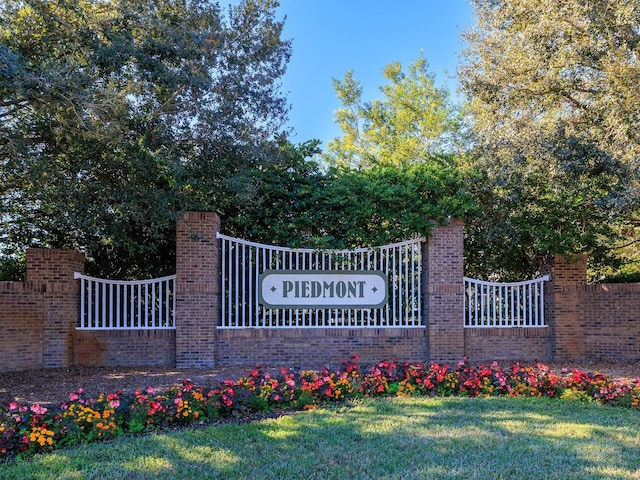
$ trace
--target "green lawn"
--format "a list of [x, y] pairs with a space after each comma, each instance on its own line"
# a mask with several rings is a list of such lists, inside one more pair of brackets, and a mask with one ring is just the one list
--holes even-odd
[[238, 425], [231, 424], [137, 437], [124, 437], [112, 442], [90, 444], [0, 466], [0, 479], [187, 479], [203, 478], [246, 479], [366, 479], [375, 478], [430, 479], [549, 478], [640, 479], [640, 413], [636, 410], [541, 398], [501, 398], [401, 398], [367, 399], [337, 407], [297, 413], [276, 419]]

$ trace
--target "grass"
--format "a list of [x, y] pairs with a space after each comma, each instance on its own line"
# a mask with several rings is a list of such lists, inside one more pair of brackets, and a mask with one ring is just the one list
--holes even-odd
[[213, 478], [238, 479], [254, 478], [267, 479], [437, 479], [506, 478], [640, 479], [640, 415], [635, 410], [542, 398], [413, 398], [366, 399], [336, 407], [296, 413], [275, 419], [243, 424], [229, 424], [134, 437], [123, 437], [111, 442], [90, 444], [0, 465], [0, 479], [184, 479]]

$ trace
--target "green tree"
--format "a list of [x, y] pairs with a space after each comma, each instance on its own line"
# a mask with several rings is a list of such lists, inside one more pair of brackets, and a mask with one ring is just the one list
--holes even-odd
[[427, 236], [433, 227], [447, 222], [449, 218], [465, 218], [473, 207], [473, 199], [464, 191], [456, 160], [453, 155], [431, 156], [422, 163], [405, 163], [398, 165], [387, 163], [374, 164], [370, 168], [336, 167], [328, 170], [323, 187], [318, 192], [319, 196], [315, 201], [320, 214], [316, 216], [317, 236], [335, 248], [354, 248], [366, 246], [378, 246], [421, 236]]
[[447, 221], [448, 217], [465, 216], [472, 206], [472, 199], [463, 189], [456, 162], [452, 155], [432, 156], [425, 162], [413, 164], [376, 164], [366, 169], [343, 166], [323, 169], [313, 160], [319, 152], [318, 141], [311, 141], [298, 145], [284, 144], [273, 162], [248, 168], [234, 179], [233, 191], [224, 207], [224, 230], [231, 235], [264, 243], [293, 247], [320, 248], [352, 248], [382, 245], [428, 234], [433, 226]]
[[620, 225], [613, 222], [618, 206], [618, 200], [626, 188], [625, 179], [628, 175], [625, 165], [597, 147], [574, 138], [541, 139], [535, 155], [515, 157], [509, 165], [496, 164], [484, 158], [474, 159], [467, 172], [467, 188], [477, 204], [474, 214], [468, 216], [465, 231], [466, 271], [468, 275], [483, 278], [490, 277], [511, 280], [519, 280], [536, 276], [545, 257], [557, 253], [567, 254], [585, 252], [590, 253], [592, 266], [613, 265], [617, 263], [610, 241], [620, 234]]
[[640, 127], [637, 116], [640, 94], [636, 86], [640, 83], [640, 66], [638, 59], [640, 48], [640, 8], [635, 0], [565, 0], [474, 0], [476, 28], [466, 33], [465, 38], [469, 44], [460, 69], [460, 80], [465, 92], [469, 95], [474, 127], [482, 143], [524, 148], [542, 134], [555, 135], [559, 124], [563, 126], [566, 137], [586, 138], [622, 161], [636, 164], [640, 150]]
[[319, 236], [318, 219], [322, 217], [321, 205], [318, 199], [322, 198], [326, 177], [316, 162], [311, 159], [320, 152], [317, 139], [297, 145], [284, 143], [278, 152], [273, 155], [271, 163], [249, 166], [229, 180], [228, 189], [232, 194], [227, 197], [222, 207], [224, 214], [224, 231], [229, 234], [241, 238], [274, 245], [293, 247], [305, 247], [316, 246], [315, 237]]
[[422, 55], [408, 67], [408, 73], [403, 72], [400, 62], [394, 62], [384, 67], [384, 76], [390, 83], [380, 88], [384, 98], [368, 102], [363, 102], [361, 84], [354, 79], [353, 71], [348, 71], [342, 81], [334, 80], [334, 87], [343, 107], [336, 112], [336, 122], [342, 130], [342, 136], [329, 142], [324, 160], [332, 165], [346, 165], [366, 168], [376, 164], [392, 164], [397, 165], [423, 162], [431, 155], [450, 152], [460, 126], [458, 113], [450, 100], [447, 89], [436, 87], [434, 75], [429, 72], [426, 59]]
[[473, 0], [477, 26], [465, 34], [469, 47], [463, 54], [459, 80], [469, 100], [469, 121], [476, 148], [469, 159], [469, 186], [480, 203], [482, 213], [469, 224], [468, 248], [470, 269], [488, 274], [492, 266], [501, 276], [520, 276], [535, 271], [543, 256], [555, 253], [589, 253], [594, 265], [616, 263], [615, 245], [628, 222], [633, 221], [638, 203], [638, 155], [640, 151], [640, 130], [636, 115], [640, 104], [640, 65], [637, 58], [640, 53], [640, 9], [634, 0], [565, 1], [547, 0]]
[[234, 179], [248, 168], [269, 162], [273, 152], [277, 152], [288, 107], [278, 87], [290, 54], [290, 42], [281, 39], [283, 23], [275, 18], [276, 0], [244, 0], [224, 13], [217, 4], [206, 0], [50, 0], [6, 0], [0, 7], [0, 219], [3, 223], [1, 242], [2, 255], [17, 255], [28, 245], [83, 249], [92, 261], [89, 270], [102, 275], [133, 276], [162, 273], [173, 269], [173, 240], [176, 215], [183, 210], [196, 208], [220, 210], [233, 191]]

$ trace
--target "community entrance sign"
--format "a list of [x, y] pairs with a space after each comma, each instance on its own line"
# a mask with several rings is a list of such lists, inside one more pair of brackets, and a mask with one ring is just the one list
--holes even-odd
[[342, 308], [379, 308], [387, 304], [388, 290], [388, 282], [387, 277], [382, 271], [306, 270], [268, 270], [259, 276], [259, 291], [260, 303], [268, 308], [315, 308], [319, 309]]

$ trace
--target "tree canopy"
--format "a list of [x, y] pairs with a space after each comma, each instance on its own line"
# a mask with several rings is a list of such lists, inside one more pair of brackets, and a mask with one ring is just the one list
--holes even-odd
[[405, 71], [399, 62], [391, 62], [382, 71], [389, 83], [381, 87], [382, 98], [364, 102], [360, 83], [355, 79], [353, 71], [348, 71], [341, 82], [334, 79], [333, 84], [342, 106], [336, 113], [335, 120], [342, 130], [342, 135], [330, 141], [322, 159], [328, 168], [320, 198], [316, 203], [320, 208], [325, 241], [338, 242], [337, 247], [346, 248], [368, 245], [380, 245], [413, 237], [428, 235], [432, 227], [445, 222], [450, 217], [465, 217], [474, 204], [464, 188], [454, 152], [461, 129], [461, 117], [446, 88], [437, 86], [424, 56], [420, 55]]
[[292, 247], [323, 248], [353, 248], [381, 245], [427, 235], [434, 226], [448, 222], [449, 217], [464, 217], [474, 204], [464, 187], [453, 155], [432, 155], [426, 162], [397, 165], [386, 163], [376, 164], [366, 169], [343, 166], [322, 169], [311, 157], [319, 153], [318, 141], [310, 141], [297, 146], [286, 145], [276, 161], [270, 164], [268, 169], [259, 166], [247, 171], [242, 183], [251, 200], [234, 203], [235, 207], [225, 219], [225, 231], [242, 238]]
[[637, 107], [640, 102], [640, 64], [637, 59], [640, 52], [640, 8], [635, 0], [569, 0], [561, 2], [554, 0], [473, 0], [477, 25], [464, 36], [468, 44], [460, 70], [460, 80], [471, 101], [474, 128], [480, 142], [494, 146], [525, 149], [541, 136], [554, 136], [561, 125], [566, 137], [585, 138], [620, 160], [633, 164], [637, 163], [640, 152], [640, 126]]
[[[173, 269], [172, 252], [174, 218], [182, 209], [222, 209], [239, 190], [236, 178], [253, 165], [268, 162], [283, 134], [288, 107], [279, 85], [291, 52], [290, 42], [281, 38], [283, 22], [275, 18], [275, 0], [244, 0], [224, 13], [218, 4], [205, 0], [6, 0], [0, 8], [0, 196], [3, 254], [19, 251], [29, 245], [82, 249], [92, 260], [89, 268], [104, 274], [130, 276], [148, 267]], [[125, 268], [118, 272], [109, 258], [115, 256]]]
[[638, 205], [639, 130], [640, 82], [640, 10], [636, 1], [591, 1], [473, 0], [477, 25], [464, 35], [468, 43], [460, 69], [460, 83], [469, 100], [468, 118], [475, 145], [467, 166], [472, 173], [468, 187], [479, 201], [479, 216], [471, 220], [467, 228], [471, 270], [487, 271], [490, 266], [506, 275], [519, 276], [534, 271], [544, 255], [587, 252], [595, 265], [616, 262], [615, 244], [634, 221]]
[[398, 165], [424, 162], [429, 156], [452, 152], [453, 141], [460, 127], [459, 117], [446, 88], [436, 86], [434, 73], [429, 72], [426, 59], [421, 55], [416, 61], [410, 64], [406, 73], [399, 62], [392, 62], [385, 67], [383, 73], [389, 84], [380, 87], [383, 98], [367, 102], [363, 101], [361, 85], [354, 77], [354, 71], [348, 71], [341, 82], [334, 79], [333, 84], [342, 106], [336, 113], [335, 121], [342, 129], [342, 136], [330, 141], [324, 159], [331, 165], [346, 165], [366, 168], [376, 164], [391, 164]]
[[0, 6], [0, 255], [0, 269], [15, 270], [25, 246], [76, 248], [88, 253], [90, 272], [104, 276], [137, 277], [174, 271], [174, 224], [180, 212], [193, 209], [218, 211], [224, 219], [226, 233], [281, 245], [341, 248], [381, 244], [427, 234], [432, 225], [458, 215], [466, 220], [467, 275], [520, 279], [535, 273], [542, 258], [549, 254], [587, 252], [594, 264], [613, 266], [621, 259], [615, 246], [634, 242], [640, 211], [640, 7], [633, 0], [472, 0], [477, 24], [464, 35], [468, 45], [460, 64], [459, 79], [468, 103], [463, 111], [454, 104], [446, 88], [437, 86], [423, 55], [405, 69], [398, 61], [385, 66], [381, 98], [366, 102], [353, 70], [333, 83], [342, 106], [335, 115], [343, 135], [331, 141], [322, 157], [316, 140], [293, 146], [284, 127], [289, 105], [279, 86], [292, 50], [291, 42], [282, 38], [283, 20], [276, 18], [276, 0], [242, 0], [226, 11], [210, 0], [5, 0]]

